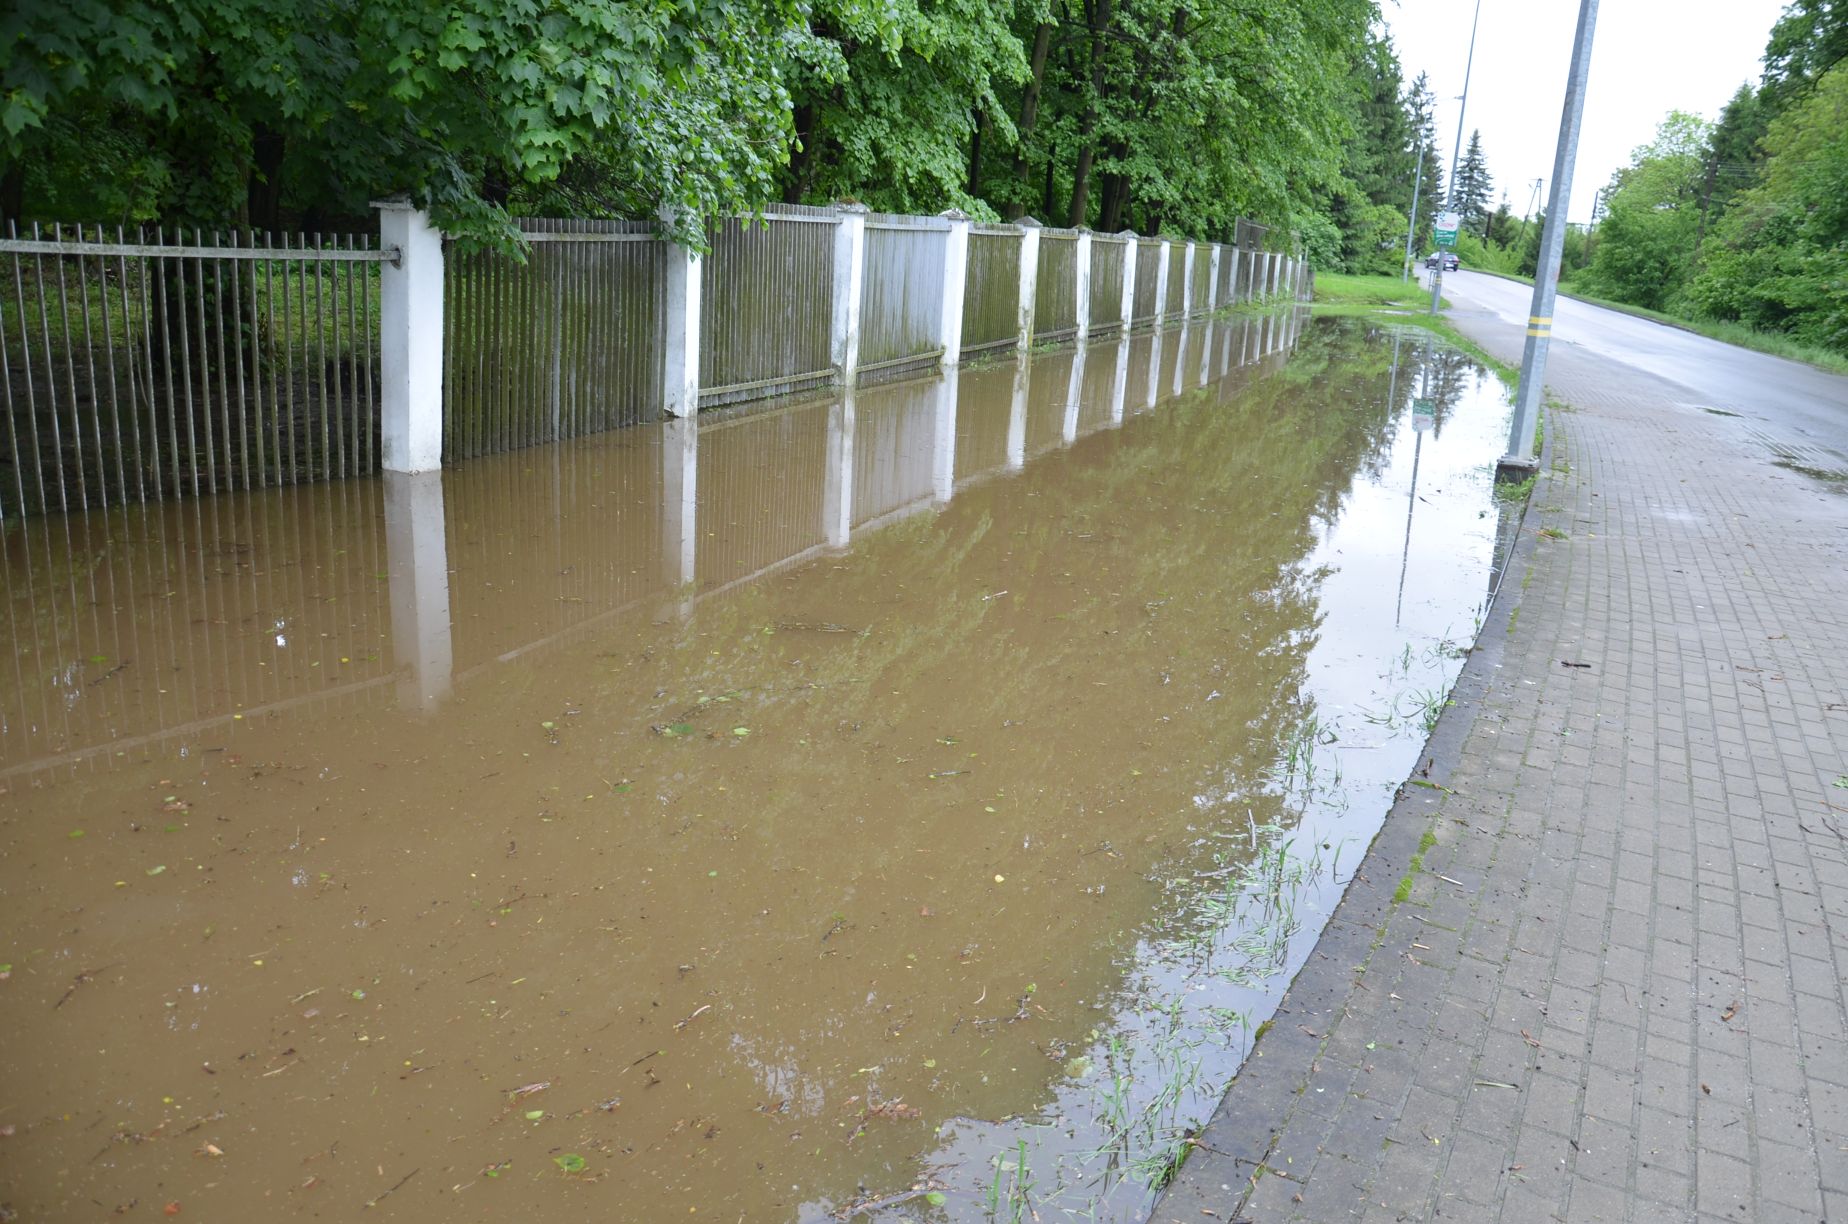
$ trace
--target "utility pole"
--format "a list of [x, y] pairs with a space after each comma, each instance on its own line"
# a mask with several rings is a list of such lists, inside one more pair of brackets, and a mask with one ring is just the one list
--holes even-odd
[[[1456, 140], [1453, 146], [1453, 156], [1446, 196], [1445, 211], [1454, 210], [1456, 190], [1456, 170], [1466, 109], [1470, 78], [1473, 67], [1473, 51], [1480, 15], [1481, 0], [1476, 0], [1468, 53], [1463, 93], [1459, 97], [1460, 103]], [[1432, 278], [1432, 294], [1429, 312], [1433, 317], [1437, 314], [1440, 302], [1443, 261], [1441, 253]]]
[[1507, 451], [1497, 473], [1512, 472], [1518, 479], [1538, 466], [1532, 444], [1540, 406], [1556, 296], [1559, 265], [1563, 252], [1577, 144], [1581, 127], [1598, 0], [1581, 0], [1546, 218], [1543, 230], [1519, 384]]
[[1538, 199], [1543, 182], [1541, 178], [1536, 178], [1533, 183], [1533, 188], [1530, 194], [1530, 200], [1524, 213], [1517, 241], [1517, 246], [1524, 242], [1525, 228], [1532, 215], [1534, 206]]
[[1421, 127], [1418, 141], [1415, 147], [1415, 166], [1414, 191], [1408, 221], [1408, 230], [1402, 272], [1402, 280], [1409, 281], [1413, 260], [1413, 253], [1422, 171], [1422, 153], [1425, 134]]

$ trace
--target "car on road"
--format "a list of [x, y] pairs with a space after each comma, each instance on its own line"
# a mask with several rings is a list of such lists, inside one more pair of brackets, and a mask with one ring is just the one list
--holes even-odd
[[1430, 269], [1438, 268], [1441, 260], [1443, 271], [1456, 271], [1459, 267], [1459, 260], [1454, 252], [1445, 251], [1430, 253], [1425, 260], [1425, 268]]

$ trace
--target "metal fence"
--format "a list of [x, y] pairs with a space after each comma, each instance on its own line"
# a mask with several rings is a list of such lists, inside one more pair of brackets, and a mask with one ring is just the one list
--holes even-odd
[[963, 312], [962, 347], [964, 354], [974, 354], [988, 349], [1016, 344], [1019, 333], [1019, 296], [1022, 235], [1016, 227], [972, 226], [969, 236]]
[[[644, 222], [521, 219], [518, 255], [445, 244], [423, 215], [396, 203], [383, 213], [390, 249], [370, 237], [142, 232], [55, 228], [0, 240], [0, 380], [8, 409], [0, 465], [0, 516], [137, 502], [369, 473], [385, 464], [409, 470], [602, 431], [723, 404], [890, 378], [940, 363], [959, 338], [962, 355], [1175, 319], [1304, 278], [1278, 253], [1047, 229], [801, 206], [712, 223], [706, 252], [687, 251]], [[1137, 260], [1131, 318], [1123, 319], [1124, 254]], [[1261, 240], [1263, 227], [1242, 227], [1241, 240]]]
[[865, 253], [860, 320], [861, 333], [858, 368], [861, 374], [892, 375], [940, 358], [943, 352], [939, 337], [949, 223], [941, 219], [869, 213], [866, 220]]
[[1187, 244], [1175, 242], [1170, 244], [1170, 250], [1166, 294], [1162, 309], [1165, 317], [1176, 318], [1182, 314], [1186, 296], [1186, 260]]
[[1190, 303], [1190, 312], [1195, 315], [1204, 314], [1217, 303], [1211, 292], [1213, 285], [1212, 276], [1214, 252], [1219, 248], [1212, 244], [1197, 244], [1194, 248], [1194, 259]]
[[1151, 323], [1160, 312], [1159, 276], [1162, 265], [1162, 242], [1158, 239], [1138, 239], [1137, 244], [1137, 269], [1134, 290], [1132, 325], [1138, 326]]
[[660, 400], [660, 301], [665, 247], [648, 223], [522, 219], [518, 223], [530, 246], [523, 261], [488, 250], [465, 254], [452, 248], [446, 255], [443, 456], [447, 462], [647, 421]]
[[1124, 327], [1122, 296], [1124, 269], [1124, 252], [1129, 247], [1126, 239], [1093, 236], [1091, 240], [1091, 261], [1089, 307], [1089, 331], [1094, 335], [1115, 333]]
[[0, 483], [0, 516], [121, 504], [351, 475], [374, 470], [378, 461], [377, 360], [378, 263], [388, 258], [368, 236], [152, 231], [57, 226], [22, 238], [10, 224], [0, 254], [0, 384], [4, 385], [7, 431]]
[[1054, 342], [1072, 337], [1077, 332], [1077, 258], [1078, 236], [1074, 230], [1041, 230], [1035, 291], [1033, 337], [1036, 342]]
[[710, 248], [703, 262], [699, 379], [701, 408], [828, 385], [837, 376], [831, 353], [834, 231], [839, 215], [827, 209], [789, 207], [767, 215], [760, 222], [732, 217], [716, 223], [709, 231]]

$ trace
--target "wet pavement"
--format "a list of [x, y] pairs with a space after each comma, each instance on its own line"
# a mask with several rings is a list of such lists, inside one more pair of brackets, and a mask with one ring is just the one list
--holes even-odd
[[0, 1200], [23, 1219], [278, 1217], [731, 1219], [1141, 1217], [1306, 953], [1425, 740], [1497, 580], [1499, 509], [1489, 483], [1508, 417], [1500, 384], [1462, 356], [1361, 323], [1281, 315], [1215, 322], [766, 410], [729, 412], [483, 459], [428, 477], [355, 481], [6, 525], [9, 664], [0, 677], [0, 1024]]
[[[1793, 447], [1839, 464], [1848, 380], [1562, 300], [1548, 370], [1548, 444], [1508, 580], [1433, 739], [1432, 787], [1407, 787], [1275, 1019], [1154, 1217], [1161, 1224], [1202, 1220], [1807, 1221], [1848, 1219], [1848, 621], [1848, 509], [1839, 469], [1790, 463]], [[1518, 360], [1523, 327], [1500, 305], [1514, 286], [1469, 275], [1446, 281], [1455, 325], [1502, 361]], [[1638, 325], [1656, 331], [1632, 358], [1613, 338]], [[1657, 366], [1665, 351], [1684, 355], [1669, 378]], [[1739, 373], [1761, 372], [1756, 394]]]

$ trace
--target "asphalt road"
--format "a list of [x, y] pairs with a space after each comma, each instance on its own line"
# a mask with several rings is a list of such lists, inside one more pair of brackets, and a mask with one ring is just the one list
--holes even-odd
[[[1556, 302], [1551, 352], [1556, 359], [1565, 347], [1671, 384], [1679, 406], [1738, 415], [1753, 435], [1782, 459], [1848, 477], [1848, 379], [1796, 362], [1743, 349], [1673, 327], [1559, 296]], [[1444, 276], [1443, 291], [1453, 323], [1500, 358], [1518, 365], [1533, 291], [1526, 284], [1462, 270]]]

